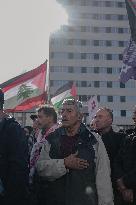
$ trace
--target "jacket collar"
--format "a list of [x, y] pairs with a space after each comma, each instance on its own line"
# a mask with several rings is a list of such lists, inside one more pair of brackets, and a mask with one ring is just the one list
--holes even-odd
[[107, 132], [101, 135], [103, 136], [107, 136], [108, 134], [108, 136], [113, 134], [114, 132], [112, 128], [111, 126], [111, 129]]
[[[83, 123], [81, 123], [79, 128], [77, 134], [80, 134], [84, 132], [87, 128]], [[61, 135], [67, 135], [66, 132], [66, 128], [62, 127], [61, 128]]]
[[[96, 144], [97, 142], [96, 138], [95, 137], [91, 131], [84, 125], [86, 124], [81, 123], [79, 129], [78, 128], [78, 133], [77, 133], [79, 136], [79, 140], [84, 141], [88, 141], [89, 139], [89, 142], [91, 137], [92, 144]], [[61, 126], [60, 132], [61, 136], [66, 136], [67, 134], [66, 133], [66, 129], [62, 127]]]

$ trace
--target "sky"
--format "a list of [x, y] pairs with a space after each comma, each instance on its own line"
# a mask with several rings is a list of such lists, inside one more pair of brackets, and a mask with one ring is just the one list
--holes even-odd
[[61, 24], [67, 24], [67, 15], [64, 9], [54, 0], [0, 0], [0, 84], [11, 78], [37, 67], [44, 62], [48, 58], [49, 54], [49, 33], [54, 32], [59, 28]]

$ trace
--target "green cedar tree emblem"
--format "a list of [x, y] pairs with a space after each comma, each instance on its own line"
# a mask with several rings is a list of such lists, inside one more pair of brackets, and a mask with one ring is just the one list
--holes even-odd
[[19, 100], [22, 99], [23, 100], [30, 97], [33, 92], [33, 88], [32, 90], [31, 86], [28, 86], [24, 84], [22, 84], [19, 89], [17, 96], [18, 101]]

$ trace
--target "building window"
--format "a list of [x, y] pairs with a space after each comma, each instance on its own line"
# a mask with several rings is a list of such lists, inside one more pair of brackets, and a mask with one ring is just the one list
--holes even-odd
[[121, 113], [121, 117], [126, 117], [126, 110], [122, 110], [120, 111]]
[[107, 39], [106, 44], [107, 47], [112, 46], [112, 43], [109, 39], [108, 41]]
[[112, 54], [106, 54], [106, 60], [112, 60]]
[[93, 43], [94, 46], [99, 46], [99, 40], [94, 40]]
[[107, 84], [107, 88], [112, 88], [112, 81], [108, 81]]
[[98, 1], [93, 1], [92, 4], [92, 6], [96, 6], [96, 7], [100, 6], [100, 2]]
[[81, 44], [82, 46], [86, 46], [87, 42], [86, 44], [86, 40], [81, 40]]
[[99, 67], [94, 67], [94, 73], [99, 73], [100, 70]]
[[68, 67], [68, 73], [73, 73], [74, 72], [74, 68], [72, 67]]
[[50, 80], [50, 86], [52, 87], [54, 85], [54, 81], [52, 80]]
[[125, 8], [125, 3], [123, 2], [116, 2], [118, 8]]
[[99, 54], [95, 53], [94, 54], [94, 60], [98, 60], [99, 58]]
[[88, 3], [84, 0], [80, 2], [81, 7], [82, 6], [86, 6], [86, 3]]
[[79, 98], [80, 101], [86, 102], [87, 100], [87, 96], [85, 95], [80, 95]]
[[124, 47], [124, 41], [119, 41], [118, 43], [119, 47]]
[[55, 72], [55, 69], [52, 65], [50, 68], [50, 72]]
[[123, 33], [123, 28], [118, 28], [118, 33]]
[[112, 74], [112, 67], [108, 67], [107, 70], [107, 74]]
[[122, 54], [119, 54], [119, 60], [122, 60], [123, 56]]
[[120, 88], [125, 88], [125, 84], [121, 83], [120, 84]]
[[111, 7], [112, 4], [111, 3], [113, 2], [107, 1], [105, 3], [106, 8], [107, 7]]
[[118, 20], [123, 20], [124, 19], [124, 15], [118, 15]]
[[68, 59], [73, 59], [74, 58], [74, 54], [72, 53], [68, 53]]
[[53, 37], [50, 41], [50, 44], [54, 45], [55, 43], [55, 39]]
[[88, 82], [88, 87], [91, 87], [92, 86], [90, 82]]
[[94, 87], [98, 88], [99, 86], [100, 88], [100, 82], [98, 81], [94, 81]]
[[81, 59], [86, 59], [86, 53], [81, 53]]
[[81, 87], [87, 87], [87, 81], [81, 81]]
[[104, 17], [106, 20], [111, 20], [111, 16], [113, 15], [110, 14], [105, 14]]
[[86, 32], [86, 26], [81, 26], [81, 32]]
[[73, 39], [68, 39], [68, 45], [73, 45], [74, 41]]
[[100, 101], [100, 95], [97, 95], [97, 99], [99, 103]]
[[54, 58], [54, 52], [51, 52], [50, 55], [51, 58]]
[[99, 27], [93, 27], [92, 30], [94, 33], [99, 33]]
[[126, 102], [126, 96], [120, 96], [120, 102]]
[[73, 26], [69, 26], [68, 29], [69, 32], [71, 32], [75, 31], [75, 27]]
[[81, 73], [87, 73], [87, 68], [86, 67], [82, 67], [81, 69]]
[[107, 102], [113, 102], [113, 96], [107, 96]]
[[112, 32], [112, 28], [110, 27], [106, 27], [106, 33], [111, 33]]

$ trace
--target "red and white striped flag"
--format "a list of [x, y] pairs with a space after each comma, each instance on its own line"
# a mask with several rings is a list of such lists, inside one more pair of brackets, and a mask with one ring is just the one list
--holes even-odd
[[45, 102], [46, 86], [45, 88], [46, 69], [47, 67], [46, 62], [38, 67], [30, 71], [11, 79], [0, 85], [4, 93], [5, 100], [4, 104], [4, 108], [5, 110], [10, 112], [23, 111], [29, 110]]

